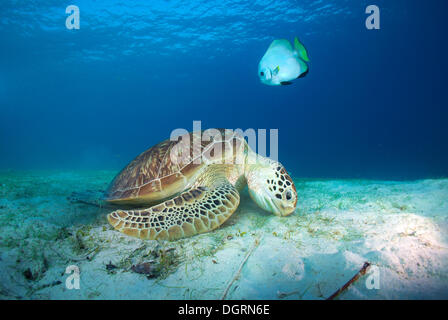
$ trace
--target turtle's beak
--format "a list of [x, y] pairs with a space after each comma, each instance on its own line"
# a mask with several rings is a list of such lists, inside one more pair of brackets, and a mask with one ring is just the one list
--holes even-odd
[[279, 211], [281, 216], [288, 216], [294, 212], [295, 210], [295, 205], [290, 205], [288, 204], [286, 205], [282, 203], [281, 202], [280, 207], [281, 209]]
[[273, 209], [269, 210], [269, 211], [275, 214], [275, 215], [283, 217], [288, 216], [293, 213], [295, 209], [295, 205], [291, 203], [286, 203], [283, 201], [275, 199], [270, 199], [269, 201], [271, 205], [269, 206]]
[[278, 210], [270, 198], [263, 192], [257, 191], [259, 192], [254, 191], [253, 189], [249, 189], [249, 192], [250, 196], [255, 203], [261, 208], [267, 211], [272, 212], [276, 214]]
[[273, 213], [278, 216], [287, 216], [291, 214], [295, 209], [295, 205], [283, 202], [283, 201], [275, 199], [267, 192], [256, 192], [250, 189], [249, 188], [249, 193], [254, 202], [257, 203], [258, 206], [267, 211]]

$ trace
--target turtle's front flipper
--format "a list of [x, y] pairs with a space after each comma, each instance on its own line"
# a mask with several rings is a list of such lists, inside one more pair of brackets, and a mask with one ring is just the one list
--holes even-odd
[[115, 229], [128, 235], [144, 239], [157, 239], [174, 240], [210, 231], [215, 229], [225, 222], [238, 207], [240, 199], [238, 191], [229, 182], [225, 181], [218, 185], [210, 187], [195, 187], [187, 191], [172, 199], [150, 208], [142, 210], [131, 210], [127, 211], [117, 210], [108, 215], [108, 220]]

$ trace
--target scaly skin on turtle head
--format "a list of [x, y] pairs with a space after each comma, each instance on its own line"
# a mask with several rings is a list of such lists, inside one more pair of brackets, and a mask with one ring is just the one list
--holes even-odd
[[297, 204], [297, 192], [294, 183], [285, 169], [280, 163], [260, 156], [258, 154], [256, 162], [246, 164], [246, 177], [250, 195], [254, 202], [260, 207], [265, 210], [273, 213], [278, 216], [287, 216], [293, 213]]

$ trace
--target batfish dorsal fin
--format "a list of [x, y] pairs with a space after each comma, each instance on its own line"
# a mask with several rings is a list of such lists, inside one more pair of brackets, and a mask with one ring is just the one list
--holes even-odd
[[301, 43], [297, 37], [295, 37], [294, 42], [294, 50], [296, 50], [298, 54], [299, 57], [305, 61], [308, 62], [310, 61], [308, 56], [307, 51], [303, 44]]

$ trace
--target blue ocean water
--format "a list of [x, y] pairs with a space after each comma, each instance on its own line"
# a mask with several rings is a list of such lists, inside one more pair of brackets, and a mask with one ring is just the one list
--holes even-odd
[[[269, 0], [253, 1], [232, 0], [218, 1], [106, 1], [82, 0], [60, 1], [22, 1], [2, 0], [0, 8], [0, 169], [120, 169], [142, 151], [168, 137], [174, 128], [192, 129], [192, 120], [201, 120], [203, 128], [279, 129], [279, 159], [295, 177], [401, 179], [448, 177], [448, 115], [445, 79], [447, 72], [446, 45], [447, 31], [444, 15], [448, 6], [445, 1], [328, 1], [324, 0], [306, 1]], [[292, 41], [295, 36], [299, 37], [308, 50], [311, 62], [309, 75], [289, 86], [271, 87], [261, 84], [257, 75], [258, 62], [273, 39], [286, 38]], [[381, 30], [366, 30], [366, 6], [376, 4], [381, 12]], [[68, 30], [65, 25], [67, 5], [77, 5], [80, 10], [80, 30]]]

